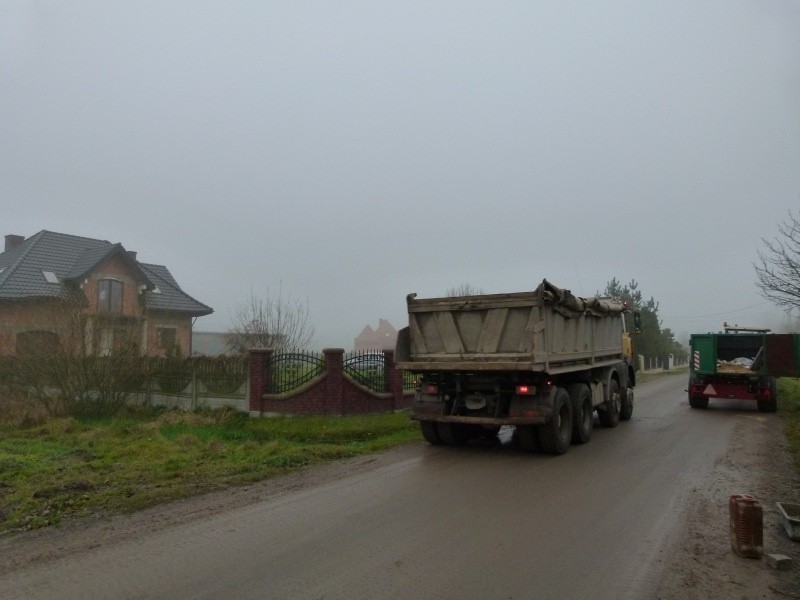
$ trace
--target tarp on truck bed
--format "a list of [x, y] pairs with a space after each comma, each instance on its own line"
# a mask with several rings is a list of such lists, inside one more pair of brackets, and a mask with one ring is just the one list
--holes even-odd
[[622, 313], [625, 307], [621, 302], [595, 297], [584, 298], [575, 296], [570, 291], [556, 287], [545, 279], [538, 287], [537, 291], [543, 298], [546, 303], [551, 305], [554, 310], [567, 317], [574, 317], [582, 314], [589, 313], [596, 316]]

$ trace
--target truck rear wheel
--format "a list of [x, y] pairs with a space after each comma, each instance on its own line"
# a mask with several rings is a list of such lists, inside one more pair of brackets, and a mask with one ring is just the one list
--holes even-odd
[[428, 443], [436, 445], [442, 444], [441, 438], [439, 435], [436, 422], [431, 421], [420, 421], [420, 427], [423, 437]]
[[689, 403], [692, 408], [699, 409], [707, 409], [709, 401], [708, 397], [700, 396], [695, 396], [689, 395]]
[[634, 399], [634, 387], [626, 386], [621, 397], [620, 414], [620, 421], [627, 421], [631, 419], [633, 411]]
[[775, 378], [769, 378], [768, 383], [768, 387], [771, 393], [769, 400], [760, 400], [756, 403], [760, 412], [777, 412], [777, 382]]
[[572, 433], [572, 444], [584, 444], [588, 442], [591, 436], [593, 425], [593, 417], [594, 409], [592, 403], [591, 391], [587, 385], [582, 383], [576, 383], [570, 385], [567, 389], [571, 401], [573, 422]]
[[617, 380], [611, 379], [608, 385], [608, 399], [601, 408], [598, 408], [598, 414], [601, 425], [607, 428], [612, 428], [617, 426], [620, 419], [621, 397]]
[[571, 442], [573, 424], [572, 407], [569, 393], [563, 388], [557, 388], [553, 400], [553, 413], [550, 421], [536, 428], [539, 444], [544, 453], [558, 455], [566, 453]]
[[442, 443], [452, 446], [464, 445], [468, 442], [471, 436], [471, 432], [468, 426], [457, 423], [437, 423], [437, 431]]

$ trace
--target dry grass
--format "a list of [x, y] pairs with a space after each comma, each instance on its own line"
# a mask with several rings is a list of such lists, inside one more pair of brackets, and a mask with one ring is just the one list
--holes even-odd
[[0, 393], [0, 426], [21, 427], [29, 427], [39, 425], [45, 423], [48, 419], [48, 415], [45, 409], [41, 404], [30, 398], [25, 398], [7, 393]]

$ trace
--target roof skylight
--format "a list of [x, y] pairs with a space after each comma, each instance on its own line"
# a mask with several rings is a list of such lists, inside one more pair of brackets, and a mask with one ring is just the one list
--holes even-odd
[[48, 283], [55, 284], [59, 283], [59, 280], [55, 273], [51, 271], [42, 271], [42, 273], [45, 279]]

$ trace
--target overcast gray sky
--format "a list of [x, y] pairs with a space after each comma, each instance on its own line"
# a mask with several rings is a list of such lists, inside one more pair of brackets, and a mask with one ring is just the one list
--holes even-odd
[[490, 293], [531, 290], [544, 278], [581, 296], [601, 290], [611, 278], [638, 281], [643, 294], [659, 301], [663, 324], [680, 334], [720, 329], [723, 321], [778, 327], [785, 315], [757, 294], [753, 265], [764, 238], [773, 238], [790, 209], [800, 209], [800, 3], [795, 0], [720, 1], [336, 1], [0, 1], [0, 196], [5, 234], [33, 235], [41, 229], [118, 241], [144, 261], [166, 265], [187, 292], [216, 311], [198, 320], [196, 330], [225, 331], [234, 308], [250, 295], [282, 291], [307, 304], [316, 330], [315, 347], [350, 346], [362, 328], [385, 317], [398, 328], [406, 324], [405, 295], [436, 296], [465, 282]]

